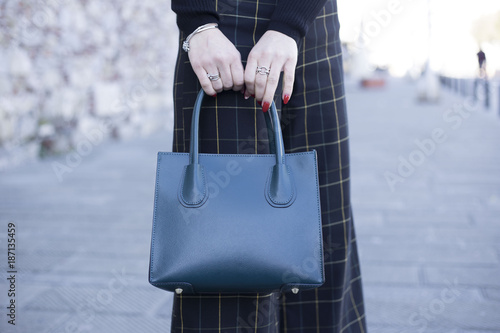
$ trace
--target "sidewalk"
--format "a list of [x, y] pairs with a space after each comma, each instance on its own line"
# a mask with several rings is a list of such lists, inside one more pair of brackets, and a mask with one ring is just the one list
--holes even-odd
[[353, 207], [360, 249], [370, 332], [390, 333], [395, 332], [500, 332], [500, 116], [471, 108], [469, 103], [445, 91], [439, 105], [415, 105], [416, 88], [403, 80], [393, 81], [382, 91], [368, 91], [349, 89], [348, 100], [350, 120]]
[[[7, 324], [5, 306], [7, 299], [5, 273], [6, 255], [0, 260], [1, 276], [0, 289], [1, 311], [0, 332], [35, 333], [90, 332], [94, 333], [169, 332], [171, 295], [149, 285], [147, 277], [153, 203], [156, 155], [157, 151], [171, 149], [170, 133], [160, 133], [148, 138], [116, 143], [108, 142], [95, 146], [90, 154], [83, 156], [80, 165], [72, 168], [72, 172], [62, 174], [61, 183], [52, 169], [52, 161], [25, 166], [0, 175], [0, 190], [1, 248], [6, 249], [7, 223], [11, 221], [17, 225], [17, 313], [15, 329]], [[66, 164], [64, 157], [56, 161]]]
[[[353, 208], [360, 250], [370, 333], [437, 332], [500, 332], [500, 117], [480, 111], [474, 112], [458, 97], [446, 93], [440, 105], [416, 105], [414, 84], [391, 80], [385, 89], [369, 91], [348, 86], [348, 101], [350, 121]], [[149, 285], [147, 279], [155, 170], [156, 152], [170, 149], [170, 133], [159, 133], [150, 137], [117, 143], [109, 142], [93, 145], [91, 151], [58, 177], [53, 170], [53, 162], [67, 164], [65, 157], [24, 166], [0, 174], [0, 246], [5, 253], [0, 260], [0, 332], [31, 333], [90, 332], [94, 333], [169, 332], [171, 295]], [[10, 221], [16, 225], [16, 327], [7, 323], [7, 280], [6, 256], [7, 226]]]

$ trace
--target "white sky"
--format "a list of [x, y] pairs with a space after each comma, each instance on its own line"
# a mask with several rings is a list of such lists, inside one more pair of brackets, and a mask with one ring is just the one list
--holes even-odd
[[[356, 40], [360, 30], [362, 18], [364, 18], [365, 39], [367, 43], [368, 55], [370, 63], [389, 66], [393, 74], [402, 75], [414, 65], [419, 67], [427, 57], [428, 43], [428, 21], [427, 0], [338, 0], [341, 29], [340, 33], [343, 41], [348, 42]], [[430, 0], [431, 6], [432, 38], [431, 64], [433, 68], [449, 75], [466, 77], [475, 75], [478, 67], [476, 54], [478, 50], [478, 45], [471, 34], [473, 22], [483, 15], [491, 14], [500, 11], [500, 0]], [[486, 53], [489, 73], [491, 75], [500, 70], [500, 43], [496, 45], [483, 45], [483, 49]], [[388, 16], [379, 14], [383, 12], [390, 13], [391, 5], [398, 9]]]

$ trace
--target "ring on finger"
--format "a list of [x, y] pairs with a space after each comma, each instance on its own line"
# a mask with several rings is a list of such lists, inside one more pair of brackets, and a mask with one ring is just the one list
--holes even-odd
[[220, 78], [219, 74], [211, 74], [207, 73], [207, 77], [208, 77], [210, 81], [216, 81], [220, 79]]
[[264, 66], [257, 66], [256, 73], [257, 74], [265, 75], [269, 76], [270, 72], [271, 69]]

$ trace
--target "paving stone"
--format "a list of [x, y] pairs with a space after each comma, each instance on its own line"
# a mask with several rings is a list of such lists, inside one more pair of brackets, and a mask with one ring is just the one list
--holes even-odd
[[500, 289], [494, 288], [483, 288], [483, 291], [485, 295], [485, 297], [491, 300], [497, 301], [500, 302]]
[[496, 265], [489, 267], [474, 267], [462, 265], [459, 267], [424, 267], [425, 281], [430, 284], [441, 283], [445, 280], [453, 281], [455, 278], [460, 285], [487, 287], [496, 287], [500, 288], [500, 265]]
[[454, 328], [495, 330], [500, 324], [500, 318], [497, 314], [500, 310], [500, 304], [484, 299], [478, 289], [466, 289], [452, 284], [438, 288], [408, 288], [397, 286], [390, 287], [374, 286], [367, 286], [365, 294], [370, 315], [370, 322], [377, 325], [397, 326], [402, 328], [427, 331], [425, 329], [447, 329]]
[[[467, 252], [466, 257], [462, 258], [465, 262], [466, 258], [478, 253], [477, 247], [484, 248], [485, 242], [490, 241], [490, 249], [485, 250], [488, 254], [490, 259], [494, 260], [495, 254], [500, 248], [493, 243], [499, 238], [494, 234], [489, 237], [486, 235], [470, 231], [471, 235], [468, 237], [465, 231], [443, 231], [430, 228], [412, 233], [407, 229], [399, 230], [391, 235], [386, 233], [359, 233], [357, 237], [368, 243], [377, 246], [383, 246], [389, 244], [393, 246], [405, 247], [409, 250], [418, 247], [427, 247], [429, 250], [413, 251], [412, 256], [425, 257], [421, 252], [428, 253], [437, 252], [435, 259], [428, 262], [440, 262], [444, 264], [448, 262], [456, 262], [456, 260], [439, 261], [444, 256], [450, 256], [449, 252], [443, 252], [439, 249], [446, 246], [451, 250], [455, 249], [457, 254]], [[484, 258], [477, 262], [485, 263]]]
[[119, 258], [101, 257], [83, 256], [78, 257], [73, 257], [62, 265], [60, 265], [54, 268], [54, 272], [66, 273], [103, 274], [113, 271], [120, 271], [125, 270], [125, 272], [147, 272], [149, 263], [148, 258], [146, 256], [142, 258], [136, 259], [127, 258], [126, 256]]
[[[500, 298], [498, 286], [500, 214], [500, 152], [497, 147], [500, 140], [500, 119], [487, 117], [479, 112], [475, 113], [455, 131], [442, 119], [442, 114], [455, 103], [462, 102], [457, 96], [445, 94], [442, 104], [433, 106], [413, 106], [409, 89], [396, 96], [388, 93], [395, 87], [388, 87], [385, 93], [365, 93], [361, 90], [348, 90], [350, 117], [352, 179], [354, 211], [365, 289], [368, 321], [370, 332], [495, 332], [499, 330], [497, 310]], [[436, 150], [403, 182], [396, 185], [396, 191], [391, 193], [382, 175], [387, 171], [396, 172], [399, 155], [406, 158], [416, 147], [413, 141], [428, 138], [431, 129], [442, 126], [448, 136], [447, 141], [436, 146]], [[457, 279], [459, 284], [478, 289], [466, 289], [457, 301], [449, 305], [437, 316], [431, 320], [417, 318], [412, 322], [409, 316], [421, 307], [426, 307], [441, 291], [428, 285], [446, 287], [446, 280]], [[419, 284], [403, 283], [412, 279], [406, 274], [384, 277], [376, 265], [393, 266], [396, 273], [409, 267], [421, 267]], [[361, 97], [372, 99], [368, 113]], [[396, 202], [377, 205], [382, 200]]]
[[[46, 252], [45, 254], [35, 253], [26, 254], [22, 252], [17, 253], [16, 257], [17, 267], [17, 271], [21, 274], [34, 274], [46, 271], [50, 271], [57, 267], [57, 266], [62, 265], [70, 258], [75, 255], [76, 251], [59, 251], [55, 252]], [[4, 275], [2, 271], [0, 274]]]
[[20, 320], [14, 329], [10, 327], [4, 327], [0, 324], [3, 333], [22, 333], [27, 332], [50, 333], [84, 332], [101, 333], [124, 333], [147, 332], [168, 332], [170, 327], [170, 317], [159, 317], [155, 319], [145, 315], [140, 315], [136, 316], [130, 315], [126, 316], [113, 314], [97, 314], [90, 316], [83, 314], [80, 316], [74, 313], [63, 312], [26, 310], [22, 312], [23, 320]]
[[472, 330], [457, 328], [445, 328], [435, 329], [427, 327], [420, 325], [415, 325], [414, 327], [408, 328], [407, 326], [393, 327], [389, 327], [386, 325], [378, 325], [369, 323], [370, 333], [423, 333], [421, 332], [430, 333], [498, 333], [498, 330]]
[[365, 261], [361, 268], [362, 270], [363, 282], [366, 284], [378, 283], [390, 285], [402, 284], [405, 285], [419, 285], [419, 276], [420, 266], [393, 265], [389, 264], [373, 264], [368, 261]]
[[397, 249], [389, 243], [379, 244], [365, 244], [361, 243], [359, 246], [365, 261], [381, 262], [404, 263], [442, 263], [465, 264], [488, 264], [499, 265], [499, 260], [497, 251], [490, 245], [477, 244], [473, 246], [469, 246], [442, 244], [424, 244], [404, 247], [400, 245]]
[[[483, 210], [471, 212], [471, 220], [472, 220], [474, 224], [480, 225], [482, 227], [486, 227], [490, 226], [490, 227], [498, 229], [500, 226], [500, 209], [491, 209], [488, 211]], [[499, 197], [499, 202], [500, 200], [500, 195]]]
[[[16, 314], [16, 325], [14, 326], [7, 324], [5, 320], [0, 321], [0, 331], [3, 333], [16, 333], [33, 332], [56, 333], [52, 329], [55, 323], [62, 325], [67, 316], [66, 314], [62, 314], [58, 312], [48, 311], [19, 310]], [[58, 331], [61, 333], [66, 332], [63, 330]]]
[[107, 283], [101, 286], [89, 287], [55, 287], [40, 294], [27, 305], [24, 309], [33, 310], [45, 310], [81, 313], [83, 312], [124, 314], [135, 315], [149, 312], [154, 308], [156, 312], [156, 303], [164, 303], [164, 293], [159, 292], [156, 288], [151, 287], [141, 288], [140, 287], [128, 288], [128, 283], [115, 278], [111, 277]]
[[[383, 225], [377, 229], [369, 228], [358, 228], [357, 233], [357, 237], [362, 239], [366, 242], [378, 244], [382, 244], [386, 242], [410, 244], [412, 245], [419, 244], [453, 244], [464, 247], [473, 246], [478, 243], [486, 243], [491, 244], [500, 243], [500, 230], [491, 228], [487, 230], [473, 226], [461, 228], [458, 227], [454, 228], [451, 224], [444, 227], [424, 226], [416, 229], [415, 225], [389, 226]], [[363, 223], [362, 219], [359, 224]]]
[[155, 315], [166, 319], [170, 319], [172, 315], [173, 295], [173, 293], [165, 292], [164, 295], [164, 301], [162, 304], [161, 301], [157, 307]]
[[498, 330], [480, 330], [470, 329], [472, 330], [466, 329], [461, 329], [463, 330], [459, 330], [458, 333], [498, 333]]
[[391, 226], [413, 224], [437, 226], [443, 224], [451, 224], [455, 227], [466, 226], [471, 226], [471, 220], [466, 214], [452, 213], [451, 212], [443, 213], [415, 210], [411, 210], [404, 213], [398, 212], [388, 212], [385, 216], [385, 221]]

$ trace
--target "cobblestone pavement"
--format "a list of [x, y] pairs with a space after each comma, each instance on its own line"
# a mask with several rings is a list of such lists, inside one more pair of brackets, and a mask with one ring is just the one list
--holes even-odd
[[369, 327], [371, 332], [500, 332], [500, 124], [500, 115], [472, 107], [470, 100], [443, 91], [440, 103], [436, 105], [416, 104], [416, 87], [402, 80], [396, 80], [380, 91], [365, 91], [349, 88], [348, 101], [350, 116], [353, 195], [353, 206], [361, 255]]
[[[415, 85], [402, 80], [390, 80], [385, 88], [378, 90], [364, 90], [348, 85], [351, 144], [353, 205], [361, 254], [369, 332], [469, 332], [500, 332], [500, 116], [472, 108], [469, 102], [445, 92], [439, 105], [415, 104]], [[90, 142], [78, 153], [10, 169], [0, 174], [0, 245], [4, 254], [0, 260], [0, 332], [32, 333], [89, 332], [98, 333], [169, 332], [171, 295], [149, 285], [147, 280], [156, 153], [170, 148], [170, 133], [162, 132], [149, 137], [120, 142]], [[9, 288], [7, 260], [8, 223], [14, 223], [16, 243], [15, 274], [15, 327], [8, 323]]]

